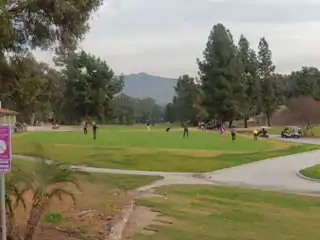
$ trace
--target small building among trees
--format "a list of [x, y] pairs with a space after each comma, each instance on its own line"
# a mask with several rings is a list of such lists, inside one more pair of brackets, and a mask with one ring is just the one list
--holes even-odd
[[18, 114], [17, 112], [10, 110], [1, 108], [1, 104], [0, 106], [0, 124], [6, 124], [11, 125], [12, 129], [16, 128], [15, 127], [16, 121], [16, 117]]

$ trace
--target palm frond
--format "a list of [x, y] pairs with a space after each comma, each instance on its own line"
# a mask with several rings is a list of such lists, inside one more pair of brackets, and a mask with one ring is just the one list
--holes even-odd
[[6, 194], [5, 199], [7, 209], [12, 217], [14, 214], [12, 201], [9, 195]]
[[43, 145], [39, 143], [34, 143], [34, 147], [37, 153], [39, 159], [44, 160], [48, 160], [48, 155], [47, 155]]
[[10, 174], [6, 174], [6, 202], [9, 210], [13, 215], [13, 208], [18, 206], [21, 204], [26, 209], [26, 205], [23, 197], [25, 193], [29, 190], [33, 188], [32, 181], [32, 176], [28, 173], [19, 168], [14, 168], [14, 169]]
[[[78, 183], [79, 177], [83, 173], [77, 170], [72, 168], [68, 165], [62, 164], [58, 162], [52, 162], [48, 163], [44, 159], [39, 166], [38, 164], [37, 173], [36, 171], [35, 182], [34, 180], [36, 186], [34, 190], [34, 194], [33, 199], [37, 199], [38, 197], [50, 194], [50, 188], [55, 187], [60, 184], [64, 184], [69, 183], [75, 186], [78, 190], [82, 191]], [[59, 192], [62, 193], [62, 191]]]
[[29, 191], [25, 189], [24, 189], [20, 191], [16, 191], [14, 197], [15, 195], [15, 201], [14, 206], [16, 207], [20, 206], [20, 204], [22, 205], [24, 209], [26, 209], [26, 205], [25, 200], [23, 196], [24, 196], [25, 192]]

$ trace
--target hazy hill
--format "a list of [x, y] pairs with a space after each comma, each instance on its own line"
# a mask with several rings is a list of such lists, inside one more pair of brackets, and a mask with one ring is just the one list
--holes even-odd
[[159, 103], [170, 103], [175, 93], [173, 88], [176, 84], [177, 80], [175, 79], [168, 78], [157, 76], [149, 75], [145, 73], [140, 73], [138, 74], [132, 74], [124, 76], [124, 82], [125, 86], [123, 92], [128, 95], [133, 97], [144, 98], [151, 97], [155, 99]]

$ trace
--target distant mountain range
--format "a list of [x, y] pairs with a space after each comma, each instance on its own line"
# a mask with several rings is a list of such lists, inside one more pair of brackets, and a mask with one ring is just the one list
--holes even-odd
[[174, 87], [178, 81], [176, 79], [150, 75], [146, 73], [140, 73], [136, 74], [124, 75], [124, 82], [125, 86], [122, 92], [132, 97], [145, 98], [150, 97], [155, 99], [159, 104], [165, 104], [171, 102], [175, 94]]

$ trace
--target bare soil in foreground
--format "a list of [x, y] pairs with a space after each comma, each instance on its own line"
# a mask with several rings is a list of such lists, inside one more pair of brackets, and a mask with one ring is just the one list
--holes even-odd
[[[37, 230], [34, 240], [59, 239], [67, 240], [86, 239], [107, 240], [112, 226], [118, 222], [121, 216], [121, 209], [125, 206], [132, 200], [134, 194], [130, 191], [126, 192], [115, 189], [108, 189], [102, 184], [94, 184], [86, 182], [81, 182], [81, 192], [73, 187], [69, 186], [68, 187], [76, 196], [77, 201], [75, 205], [70, 198], [64, 198], [63, 201], [54, 200], [45, 213]], [[24, 227], [25, 227], [30, 209], [30, 204], [27, 204], [27, 209], [25, 210], [20, 206], [16, 211], [16, 215], [17, 223], [20, 229], [21, 233], [24, 233]], [[47, 217], [51, 214], [57, 214], [61, 215], [61, 219], [55, 224], [48, 222]], [[29, 192], [26, 196], [26, 202], [30, 203], [33, 195]]]

